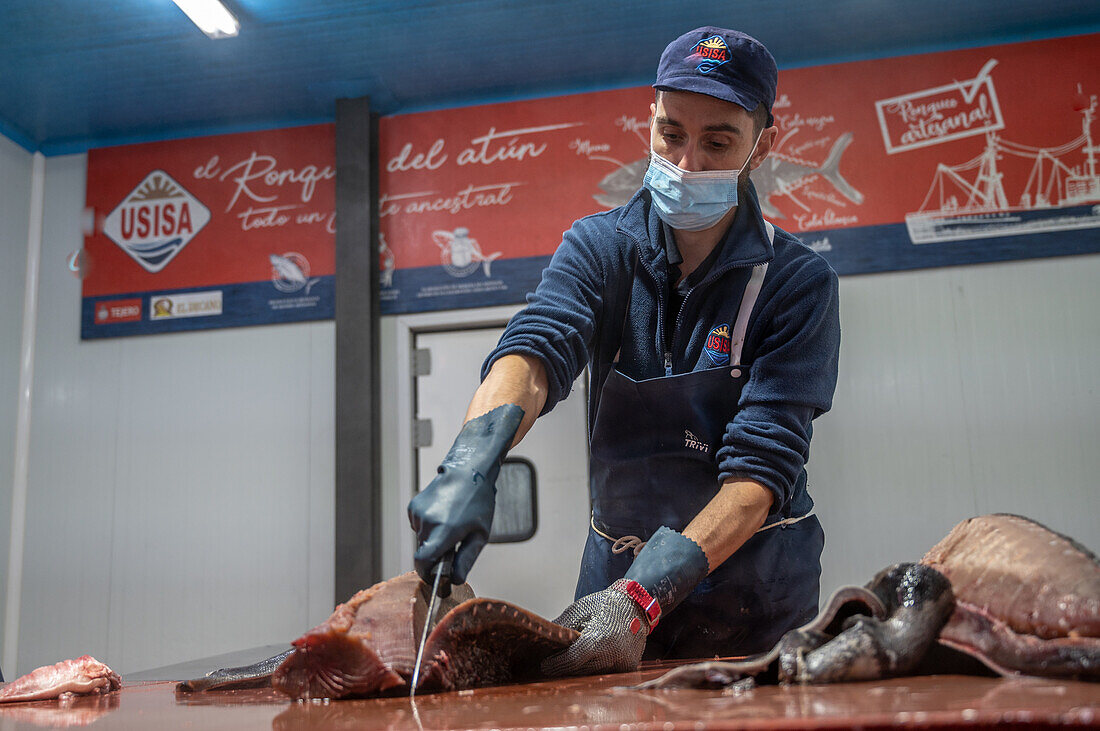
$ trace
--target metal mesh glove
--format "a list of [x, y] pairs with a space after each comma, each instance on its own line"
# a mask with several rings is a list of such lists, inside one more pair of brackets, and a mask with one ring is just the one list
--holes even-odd
[[610, 672], [623, 672], [637, 669], [651, 625], [640, 604], [627, 592], [628, 579], [619, 579], [607, 589], [584, 596], [568, 607], [554, 622], [579, 631], [581, 635], [565, 651], [546, 658], [541, 664], [542, 673], [548, 676], [583, 675]]
[[495, 506], [495, 482], [503, 459], [521, 422], [524, 412], [518, 405], [507, 404], [469, 421], [463, 427], [431, 483], [410, 500], [407, 516], [420, 544], [414, 556], [415, 567], [421, 578], [431, 584], [433, 567], [451, 550], [456, 550], [450, 580], [456, 584], [465, 583], [467, 574], [489, 537]]

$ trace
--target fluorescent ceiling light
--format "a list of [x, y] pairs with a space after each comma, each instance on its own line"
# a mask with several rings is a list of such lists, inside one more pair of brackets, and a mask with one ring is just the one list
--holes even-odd
[[172, 0], [209, 38], [220, 38], [237, 36], [240, 27], [237, 20], [219, 0]]

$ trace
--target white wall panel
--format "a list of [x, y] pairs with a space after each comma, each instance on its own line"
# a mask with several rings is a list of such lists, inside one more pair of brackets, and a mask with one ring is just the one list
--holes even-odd
[[890, 562], [918, 559], [958, 521], [979, 513], [1012, 512], [1029, 516], [1100, 550], [1100, 494], [1095, 481], [1100, 469], [1100, 397], [1095, 373], [1100, 361], [1100, 256], [1081, 256], [841, 278], [842, 345], [840, 379], [832, 411], [818, 421], [809, 466], [811, 489], [827, 533], [822, 593], [845, 583], [862, 583]]
[[85, 157], [50, 158], [47, 167], [47, 220], [44, 235], [19, 670], [90, 651], [123, 673], [254, 646], [289, 641], [326, 616], [332, 609], [333, 413], [333, 325], [326, 322], [81, 342], [79, 338], [79, 283], [64, 267], [65, 256], [81, 245], [80, 215], [84, 198]]
[[15, 440], [17, 416], [24, 292], [31, 181], [32, 156], [5, 137], [0, 136], [0, 573], [0, 648], [2, 648], [3, 616], [6, 598]]

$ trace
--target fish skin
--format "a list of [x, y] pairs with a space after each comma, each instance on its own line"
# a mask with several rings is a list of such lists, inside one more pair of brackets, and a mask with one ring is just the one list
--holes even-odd
[[858, 616], [845, 623], [840, 633], [831, 638], [826, 632], [811, 638], [809, 643], [793, 641], [798, 631], [786, 634], [781, 641], [779, 681], [784, 682], [813, 683], [849, 682], [907, 675], [920, 663], [953, 609], [954, 599], [950, 583], [936, 570], [918, 563], [894, 564], [880, 572], [866, 587], [881, 599], [886, 609], [886, 618]]
[[200, 692], [210, 690], [223, 690], [266, 687], [270, 685], [272, 673], [293, 652], [292, 648], [273, 656], [265, 659], [251, 665], [215, 670], [202, 677], [181, 682], [176, 687], [176, 692]]
[[788, 633], [770, 651], [734, 661], [711, 661], [680, 666], [657, 678], [638, 685], [632, 689], [720, 688], [732, 688], [747, 678], [767, 675], [775, 683], [783, 666], [794, 667], [799, 652], [808, 652], [824, 644], [855, 618], [884, 619], [887, 615], [887, 606], [876, 592], [864, 587], [846, 586], [839, 588], [830, 596], [821, 612], [810, 622]]
[[121, 678], [106, 665], [88, 654], [78, 658], [65, 660], [55, 664], [41, 667], [4, 685], [0, 692], [0, 703], [16, 702], [57, 698], [65, 694], [76, 695], [113, 692], [121, 687]]

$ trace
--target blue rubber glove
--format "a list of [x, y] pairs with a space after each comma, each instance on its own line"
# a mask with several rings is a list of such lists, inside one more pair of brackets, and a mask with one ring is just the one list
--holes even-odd
[[709, 574], [709, 563], [703, 550], [695, 541], [667, 527], [661, 527], [651, 536], [626, 573], [624, 579], [636, 581], [659, 602], [662, 613], [669, 613]]
[[518, 405], [507, 404], [469, 421], [463, 427], [431, 483], [410, 501], [408, 511], [410, 523], [418, 538], [419, 546], [414, 556], [415, 569], [426, 582], [431, 583], [433, 568], [448, 551], [455, 550], [450, 580], [456, 584], [464, 583], [468, 573], [489, 537], [495, 505], [495, 483], [502, 462], [523, 418], [524, 412]]
[[650, 539], [631, 565], [624, 578], [613, 583], [609, 588], [578, 599], [554, 621], [559, 624], [580, 631], [580, 635], [569, 648], [544, 660], [540, 668], [545, 675], [556, 676], [630, 671], [637, 668], [643, 654], [646, 639], [663, 614], [667, 614], [681, 602], [708, 573], [709, 565], [703, 550], [694, 541], [671, 529], [662, 526]]

